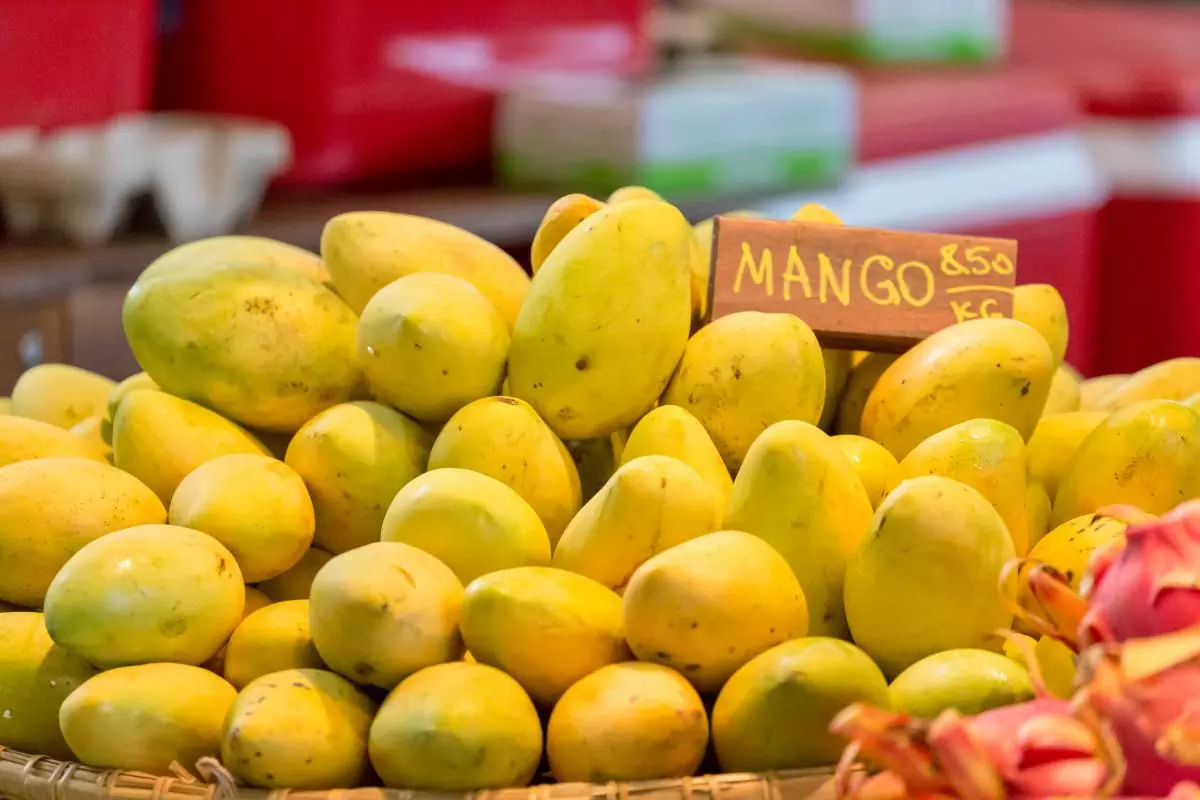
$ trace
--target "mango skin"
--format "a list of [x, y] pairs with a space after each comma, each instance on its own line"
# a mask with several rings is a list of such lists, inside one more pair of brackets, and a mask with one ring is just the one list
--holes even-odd
[[1027, 484], [1025, 499], [1026, 516], [1029, 534], [1029, 541], [1031, 550], [1049, 531], [1052, 512], [1052, 502], [1043, 485], [1035, 480], [1030, 480]]
[[256, 611], [243, 619], [231, 635], [226, 650], [223, 675], [239, 691], [258, 678], [273, 673], [291, 669], [323, 669], [325, 665], [312, 643], [309, 627], [309, 603], [306, 599], [271, 604]]
[[296, 669], [267, 674], [250, 683], [238, 696], [227, 716], [220, 742], [221, 761], [234, 776], [248, 784], [263, 789], [295, 789], [324, 790], [362, 785], [369, 771], [367, 751], [368, 731], [377, 706], [367, 695], [341, 676], [324, 670]]
[[894, 676], [926, 656], [949, 649], [979, 647], [990, 641], [996, 629], [1006, 628], [1012, 620], [998, 589], [1000, 571], [1015, 555], [1011, 538], [996, 510], [978, 491], [956, 481], [936, 475], [905, 480], [893, 491], [876, 512], [871, 529], [846, 568], [845, 603], [848, 622], [855, 641], [878, 664], [886, 676]]
[[[1098, 548], [1124, 539], [1126, 524], [1114, 519], [1093, 514], [1086, 514], [1062, 523], [1044, 536], [1032, 549], [1029, 555], [1030, 560], [1050, 565], [1065, 577], [1073, 590], [1079, 591], [1091, 557]], [[1019, 581], [1020, 591], [1018, 597], [1021, 606], [1029, 610], [1037, 610], [1037, 604], [1024, 583]]]
[[804, 593], [785, 559], [762, 539], [739, 531], [721, 531], [690, 540], [650, 558], [635, 571], [623, 597], [623, 622], [629, 647], [639, 659], [675, 668], [701, 691], [715, 691], [748, 660], [773, 646], [806, 634], [809, 621]]
[[708, 720], [700, 696], [677, 672], [656, 664], [624, 663], [603, 667], [572, 686], [554, 708], [547, 730], [547, 752], [552, 773], [558, 782], [599, 782], [683, 778], [693, 775], [703, 759], [709, 738]]
[[740, 312], [714, 321], [693, 336], [663, 397], [663, 403], [681, 406], [698, 418], [712, 438], [728, 469], [737, 471], [755, 439], [772, 424], [790, 419], [815, 424], [820, 420], [826, 392], [825, 368], [821, 349], [811, 329], [795, 315]]
[[826, 388], [824, 405], [818, 427], [827, 432], [832, 432], [842, 395], [846, 387], [852, 367], [852, 350], [822, 349], [826, 378]]
[[1079, 446], [1063, 474], [1054, 502], [1053, 521], [1055, 525], [1113, 504], [1131, 504], [1151, 514], [1160, 515], [1184, 501], [1200, 496], [1200, 413], [1171, 400], [1151, 400], [1129, 406], [1113, 414], [1090, 433]]
[[893, 354], [881, 353], [868, 353], [852, 367], [840, 400], [836, 415], [834, 430], [838, 435], [857, 435], [861, 433], [862, 417], [866, 404], [875, 385], [883, 374], [899, 356]]
[[294, 270], [258, 264], [244, 264], [209, 270], [175, 270], [139, 279], [126, 297], [122, 318], [127, 339], [139, 364], [165, 391], [201, 403], [242, 424], [266, 430], [293, 432], [320, 411], [350, 399], [361, 379], [355, 354], [356, 316], [336, 294]]
[[597, 438], [633, 424], [655, 405], [684, 350], [690, 328], [691, 308], [689, 274], [692, 243], [691, 227], [677, 209], [659, 201], [635, 201], [602, 208], [569, 233], [551, 253], [531, 285], [513, 331], [507, 376], [512, 394], [528, 402], [560, 437], [572, 439]]
[[631, 655], [624, 640], [620, 597], [599, 583], [581, 575], [547, 567], [521, 567], [491, 573], [470, 583], [464, 595], [460, 625], [466, 647], [478, 663], [494, 666], [515, 678], [537, 703], [550, 708], [574, 682], [604, 666], [628, 659]]
[[955, 649], [933, 654], [910, 666], [894, 680], [889, 688], [890, 706], [892, 710], [907, 714], [917, 719], [933, 721], [944, 710], [953, 709], [965, 716], [973, 716], [994, 708], [1034, 700], [1035, 692], [1028, 671], [1011, 659], [998, 653], [975, 649]]
[[0, 398], [0, 416], [4, 416], [11, 415], [12, 402], [10, 397], [5, 396]]
[[850, 461], [867, 493], [873, 509], [877, 507], [900, 480], [898, 463], [894, 456], [880, 444], [864, 437], [855, 435], [838, 435], [831, 438]]
[[213, 538], [194, 530], [166, 525], [139, 525], [106, 535], [82, 547], [60, 570], [47, 591], [45, 605], [46, 627], [55, 642], [102, 668], [161, 662], [200, 665], [221, 649], [241, 619], [245, 600], [244, 582], [232, 554]]
[[605, 207], [605, 203], [583, 194], [569, 194], [560, 198], [549, 206], [535, 234], [531, 247], [531, 272], [536, 275], [552, 251], [568, 233], [593, 214]]
[[1100, 410], [1104, 399], [1128, 380], [1131, 376], [1127, 374], [1110, 374], [1085, 380], [1080, 383], [1080, 410], [1087, 411]]
[[[250, 586], [245, 586], [245, 600], [242, 615], [239, 625], [255, 612], [273, 603], [269, 597], [259, 590]], [[216, 654], [201, 666], [219, 675], [224, 676], [226, 652], [228, 647], [228, 640]]]
[[432, 438], [418, 424], [398, 412], [377, 403], [358, 401], [333, 407], [306, 423], [288, 445], [284, 462], [299, 474], [307, 487], [314, 507], [316, 523], [314, 541], [317, 546], [334, 553], [341, 553], [379, 540], [383, 519], [396, 493], [426, 469]]
[[92, 451], [97, 460], [111, 460], [111, 446], [103, 439], [102, 432], [103, 419], [99, 414], [85, 419], [69, 429], [70, 434], [86, 444]]
[[449, 568], [424, 551], [397, 542], [377, 542], [337, 556], [320, 569], [313, 583], [310, 599], [310, 632], [318, 653], [331, 669], [363, 685], [391, 689], [409, 675], [426, 666], [460, 659], [464, 648], [458, 625], [464, 587]]
[[1011, 425], [1028, 441], [1043, 410], [1057, 364], [1044, 338], [1033, 328], [1011, 319], [987, 318], [967, 321], [939, 330], [901, 356], [886, 370], [872, 390], [863, 413], [861, 434], [880, 442], [899, 459], [932, 434], [970, 419], [994, 419]]
[[102, 439], [111, 447], [113, 430], [113, 421], [120, 404], [124, 397], [135, 390], [142, 389], [158, 391], [162, 390], [146, 372], [139, 372], [120, 381], [113, 389], [109, 396], [106, 412], [101, 428]]
[[484, 294], [504, 319], [511, 330], [529, 287], [529, 277], [516, 261], [495, 245], [460, 228], [435, 220], [412, 215], [383, 212], [351, 212], [334, 217], [326, 225], [321, 238], [321, 254], [329, 270], [338, 293], [357, 314], [380, 289], [397, 279], [416, 272], [436, 271], [464, 279]]
[[844, 750], [845, 740], [827, 730], [835, 715], [856, 701], [885, 709], [888, 701], [888, 686], [880, 670], [863, 651], [848, 642], [826, 637], [806, 637], [783, 643], [760, 654], [739, 669], [722, 688], [712, 712], [712, 738], [723, 772], [761, 772], [835, 765]]
[[1062, 477], [1074, 453], [1090, 433], [1108, 418], [1109, 413], [1102, 411], [1078, 411], [1044, 416], [1039, 422], [1026, 448], [1030, 479], [1041, 482], [1052, 501], [1056, 494]]
[[154, 775], [169, 775], [173, 762], [192, 770], [201, 758], [219, 754], [222, 725], [236, 698], [236, 691], [224, 679], [197, 667], [167, 662], [113, 669], [91, 678], [65, 700], [60, 711], [61, 728], [68, 743], [83, 764], [100, 769], [136, 770]]
[[662, 405], [648, 413], [634, 426], [621, 452], [620, 464], [624, 465], [637, 458], [650, 455], [670, 456], [681, 461], [694, 470], [709, 486], [717, 497], [719, 506], [723, 511], [732, 489], [732, 478], [712, 440], [698, 419], [681, 406]]
[[847, 563], [870, 526], [873, 512], [871, 502], [854, 468], [835, 443], [816, 427], [802, 422], [781, 422], [770, 427], [755, 441], [737, 477], [725, 519], [725, 528], [748, 532], [766, 541], [785, 558], [803, 590], [810, 617], [808, 634], [845, 638], [848, 631], [843, 604], [843, 579]]
[[291, 600], [307, 600], [310, 596], [311, 586], [317, 573], [327, 562], [333, 558], [333, 554], [318, 547], [311, 547], [302, 556], [295, 566], [278, 576], [258, 584], [258, 590], [275, 602], [283, 602]]
[[386, 786], [414, 790], [459, 792], [527, 786], [533, 778], [541, 760], [543, 741], [541, 722], [532, 701], [517, 682], [499, 670], [484, 665], [459, 662], [428, 667], [407, 678], [384, 701], [369, 732], [369, 750], [372, 764]]
[[99, 461], [105, 460], [90, 443], [55, 425], [21, 417], [0, 414], [0, 467], [28, 460], [51, 457], [76, 457]]
[[663, 196], [648, 187], [634, 185], [620, 187], [613, 191], [606, 200], [611, 205], [642, 201], [655, 201], [664, 202]]
[[329, 285], [331, 281], [328, 270], [318, 255], [300, 247], [263, 237], [239, 235], [227, 235], [207, 238], [179, 245], [160, 256], [143, 271], [142, 277], [149, 277], [177, 270], [192, 270], [203, 271], [240, 263], [258, 263], [293, 270], [319, 284]]
[[0, 707], [7, 712], [0, 717], [0, 746], [67, 761], [75, 760], [62, 734], [59, 724], [59, 711], [62, 704], [73, 691], [98, 672], [96, 668], [77, 656], [54, 644], [46, 630], [42, 614], [34, 612], [7, 612], [0, 615]]
[[108, 396], [116, 384], [111, 380], [95, 373], [68, 364], [41, 364], [26, 370], [18, 379], [12, 390], [11, 403], [11, 414], [48, 423], [68, 430], [85, 419], [104, 413]]
[[1064, 300], [1056, 288], [1048, 284], [1028, 284], [1015, 287], [1013, 295], [1013, 319], [1023, 322], [1041, 333], [1050, 347], [1056, 366], [1063, 363], [1069, 339], [1069, 326], [1068, 315]]
[[83, 546], [115, 531], [142, 524], [160, 524], [166, 521], [166, 510], [151, 490], [132, 476], [106, 464], [82, 458], [44, 458], [0, 467], [0, 565], [0, 599], [22, 606], [39, 608], [54, 577]]
[[1065, 365], [1058, 367], [1054, 375], [1046, 404], [1043, 410], [1043, 415], [1047, 415], [1070, 412], [1079, 410], [1081, 395], [1079, 381]]
[[1200, 358], [1185, 357], [1167, 360], [1147, 367], [1131, 376], [1103, 398], [1099, 405], [1104, 410], [1113, 411], [1123, 409], [1133, 404], [1150, 400], [1172, 400], [1181, 401], [1200, 390]]

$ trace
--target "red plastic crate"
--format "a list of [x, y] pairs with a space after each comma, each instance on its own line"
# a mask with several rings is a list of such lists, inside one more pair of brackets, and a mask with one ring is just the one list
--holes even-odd
[[491, 153], [493, 108], [496, 92], [539, 71], [594, 71], [624, 74], [646, 66], [650, 52], [643, 26], [646, 0], [441, 0], [425, 3], [366, 0], [192, 0], [184, 4], [181, 26], [163, 40], [163, 100], [171, 107], [252, 115], [277, 121], [289, 127], [295, 144], [295, 165], [284, 181], [295, 184], [335, 184], [409, 173], [486, 166]]

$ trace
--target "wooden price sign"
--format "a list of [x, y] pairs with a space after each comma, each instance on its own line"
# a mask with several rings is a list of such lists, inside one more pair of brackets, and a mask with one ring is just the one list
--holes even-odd
[[791, 312], [807, 322], [824, 346], [878, 350], [902, 350], [948, 325], [978, 317], [1011, 317], [1017, 245], [1013, 240], [943, 234], [915, 233], [802, 222], [718, 216], [714, 225], [709, 305], [712, 320], [740, 311]]

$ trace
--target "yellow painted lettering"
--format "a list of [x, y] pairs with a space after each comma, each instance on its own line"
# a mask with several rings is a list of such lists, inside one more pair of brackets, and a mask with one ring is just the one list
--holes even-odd
[[953, 243], [944, 246], [940, 249], [941, 259], [940, 269], [943, 274], [951, 276], [970, 275], [970, 270], [957, 260], [957, 255], [958, 245]]
[[861, 266], [859, 277], [860, 291], [870, 301], [879, 305], [898, 305], [900, 301], [899, 293], [893, 280], [889, 278], [876, 282], [875, 287], [884, 290], [884, 296], [877, 295], [873, 290], [869, 282], [869, 274], [872, 267], [876, 266], [890, 273], [894, 268], [894, 260], [882, 255], [874, 255], [867, 258]]
[[979, 314], [971, 310], [971, 301], [955, 301], [951, 300], [951, 305], [956, 317], [956, 322], [962, 322], [971, 319], [979, 318]]
[[828, 301], [828, 294], [827, 290], [831, 289], [834, 295], [843, 306], [848, 306], [850, 302], [850, 271], [852, 267], [852, 259], [843, 260], [841, 271], [841, 285], [838, 284], [838, 277], [828, 256], [823, 253], [818, 253], [819, 267], [819, 298], [822, 305]]
[[980, 302], [979, 309], [979, 313], [981, 317], [1001, 318], [1005, 315], [999, 311], [995, 310], [997, 304], [995, 298], [987, 298]]
[[991, 251], [987, 246], [978, 246], [965, 249], [966, 260], [975, 265], [970, 274], [977, 276], [987, 275], [992, 269], [992, 265], [985, 254]]
[[799, 283], [806, 299], [812, 299], [812, 289], [809, 277], [801, 257], [798, 252], [797, 248], [794, 244], [789, 250], [785, 274], [783, 278], [783, 292], [785, 300], [791, 301], [791, 283]]
[[[905, 302], [915, 307], [922, 307], [928, 304], [934, 296], [935, 290], [935, 280], [933, 271], [929, 266], [919, 261], [910, 261], [901, 265], [897, 271], [897, 278], [899, 291]], [[905, 274], [913, 269], [917, 270], [924, 282], [924, 293], [919, 297], [914, 295]]]
[[749, 242], [742, 242], [742, 253], [734, 283], [733, 290], [734, 294], [740, 294], [745, 271], [749, 269], [751, 281], [760, 286], [765, 283], [766, 296], [773, 296], [773, 263], [771, 250], [764, 248], [761, 262], [756, 262]]
[[1013, 274], [1015, 270], [1015, 266], [1011, 259], [1004, 253], [997, 253], [993, 262], [992, 267], [995, 272], [1000, 275], [1009, 275]]

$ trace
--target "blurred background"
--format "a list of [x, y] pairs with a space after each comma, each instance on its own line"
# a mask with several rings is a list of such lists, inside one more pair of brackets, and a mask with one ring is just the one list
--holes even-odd
[[1055, 283], [1072, 313], [1069, 360], [1084, 373], [1127, 372], [1169, 357], [1200, 354], [1200, 165], [1200, 3], [1084, 0], [383, 0], [0, 0], [0, 395], [23, 369], [43, 361], [67, 361], [120, 378], [136, 370], [120, 330], [120, 301], [140, 270], [176, 243], [229, 232], [260, 234], [317, 250], [324, 221], [349, 209], [401, 211], [440, 218], [492, 240], [524, 259], [541, 215], [556, 196], [579, 190], [602, 198], [622, 184], [645, 184], [678, 204], [695, 221], [722, 211], [747, 210], [784, 218], [805, 202], [824, 203], [853, 225], [1004, 236], [1019, 239], [1018, 281]]

